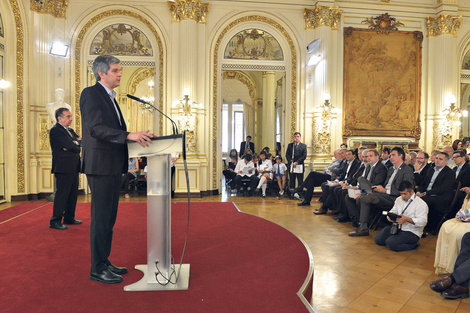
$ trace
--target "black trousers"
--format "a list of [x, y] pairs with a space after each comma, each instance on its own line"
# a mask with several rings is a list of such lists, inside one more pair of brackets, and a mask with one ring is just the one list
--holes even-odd
[[113, 229], [117, 215], [120, 191], [121, 183], [121, 174], [113, 176], [97, 175], [87, 175], [88, 182], [91, 190], [92, 199], [91, 200], [91, 214], [90, 237], [91, 259], [91, 272], [100, 272], [106, 269], [110, 262], [108, 258], [111, 252], [111, 248], [113, 236]]
[[72, 221], [75, 217], [75, 212], [78, 193], [79, 173], [77, 172], [75, 173], [54, 173], [56, 180], [56, 184], [57, 188], [54, 199], [53, 214], [50, 220], [50, 223], [61, 222], [63, 216], [65, 221]]

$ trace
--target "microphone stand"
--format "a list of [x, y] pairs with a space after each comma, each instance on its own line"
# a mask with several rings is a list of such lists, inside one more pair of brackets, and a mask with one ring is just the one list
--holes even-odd
[[178, 130], [177, 126], [173, 119], [172, 119], [156, 107], [150, 103], [132, 95], [128, 94], [127, 93], [127, 97], [131, 99], [147, 105], [149, 106], [160, 113], [171, 121], [173, 130], [173, 135], [177, 135], [179, 133]]

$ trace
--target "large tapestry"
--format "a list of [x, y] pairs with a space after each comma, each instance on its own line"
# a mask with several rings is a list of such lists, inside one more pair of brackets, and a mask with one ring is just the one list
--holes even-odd
[[423, 36], [421, 32], [406, 32], [402, 31], [380, 32], [370, 29], [361, 29], [349, 27], [344, 30], [344, 72], [343, 137], [360, 136], [414, 137], [418, 141], [421, 133], [420, 122], [421, 66]]

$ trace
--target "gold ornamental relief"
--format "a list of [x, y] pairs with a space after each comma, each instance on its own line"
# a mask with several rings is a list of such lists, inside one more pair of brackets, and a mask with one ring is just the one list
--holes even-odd
[[455, 37], [457, 36], [457, 32], [461, 25], [462, 19], [462, 15], [450, 15], [442, 13], [436, 18], [431, 17], [427, 17], [426, 20], [428, 36], [437, 36], [447, 34], [451, 34]]
[[177, 0], [175, 1], [168, 1], [169, 9], [171, 13], [173, 23], [178, 23], [182, 20], [193, 20], [200, 24], [206, 24], [206, 17], [209, 10], [209, 3], [201, 3], [200, 0]]
[[31, 0], [30, 3], [30, 9], [35, 12], [40, 13], [50, 14], [57, 18], [64, 18], [65, 20], [66, 14], [66, 10], [68, 5], [68, 1], [66, 0], [44, 0], [40, 2], [35, 1]]
[[338, 23], [341, 19], [342, 13], [338, 6], [324, 6], [316, 4], [314, 9], [304, 9], [305, 29], [314, 29], [318, 27], [325, 26], [331, 27], [332, 30], [338, 30]]
[[223, 71], [223, 80], [228, 79], [234, 79], [239, 81], [245, 85], [248, 88], [250, 97], [254, 106], [257, 103], [256, 98], [257, 100], [257, 95], [254, 82], [253, 79], [244, 73], [239, 71], [234, 71], [230, 70], [232, 71]]

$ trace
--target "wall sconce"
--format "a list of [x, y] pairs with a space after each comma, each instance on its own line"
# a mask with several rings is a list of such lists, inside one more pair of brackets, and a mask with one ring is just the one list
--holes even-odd
[[185, 88], [183, 94], [184, 92], [184, 97], [183, 99], [179, 101], [179, 104], [182, 109], [182, 113], [181, 111], [178, 116], [178, 120], [180, 125], [180, 129], [188, 131], [195, 131], [196, 127], [196, 120], [195, 116], [191, 113], [192, 108], [191, 106], [195, 107], [198, 105], [193, 100], [192, 104], [191, 101], [189, 97], [189, 89]]
[[[146, 97], [142, 97], [143, 100], [150, 103], [150, 104], [154, 105], [154, 99], [155, 101], [154, 94], [154, 82], [152, 79], [148, 84], [149, 88], [148, 90], [148, 94]], [[141, 103], [141, 110], [144, 111], [148, 111], [152, 114], [155, 109], [153, 107], [143, 103]]]
[[0, 89], [4, 89], [9, 87], [11, 85], [10, 82], [7, 81], [2, 78], [0, 80]]
[[449, 99], [450, 104], [448, 108], [447, 108], [442, 111], [442, 115], [444, 115], [446, 119], [451, 125], [460, 126], [461, 126], [461, 122], [460, 119], [463, 115], [463, 117], [467, 117], [468, 116], [468, 112], [467, 110], [463, 110], [455, 106], [456, 100], [455, 96], [451, 95], [450, 94]]
[[57, 56], [66, 57], [69, 47], [68, 45], [65, 45], [60, 42], [52, 42], [50, 52], [51, 55]]
[[334, 124], [337, 122], [337, 118], [332, 116], [334, 115], [332, 114], [336, 114], [338, 111], [336, 107], [330, 104], [330, 95], [327, 91], [323, 96], [324, 103], [319, 108], [319, 109], [322, 114], [322, 119], [325, 123], [330, 122]]

